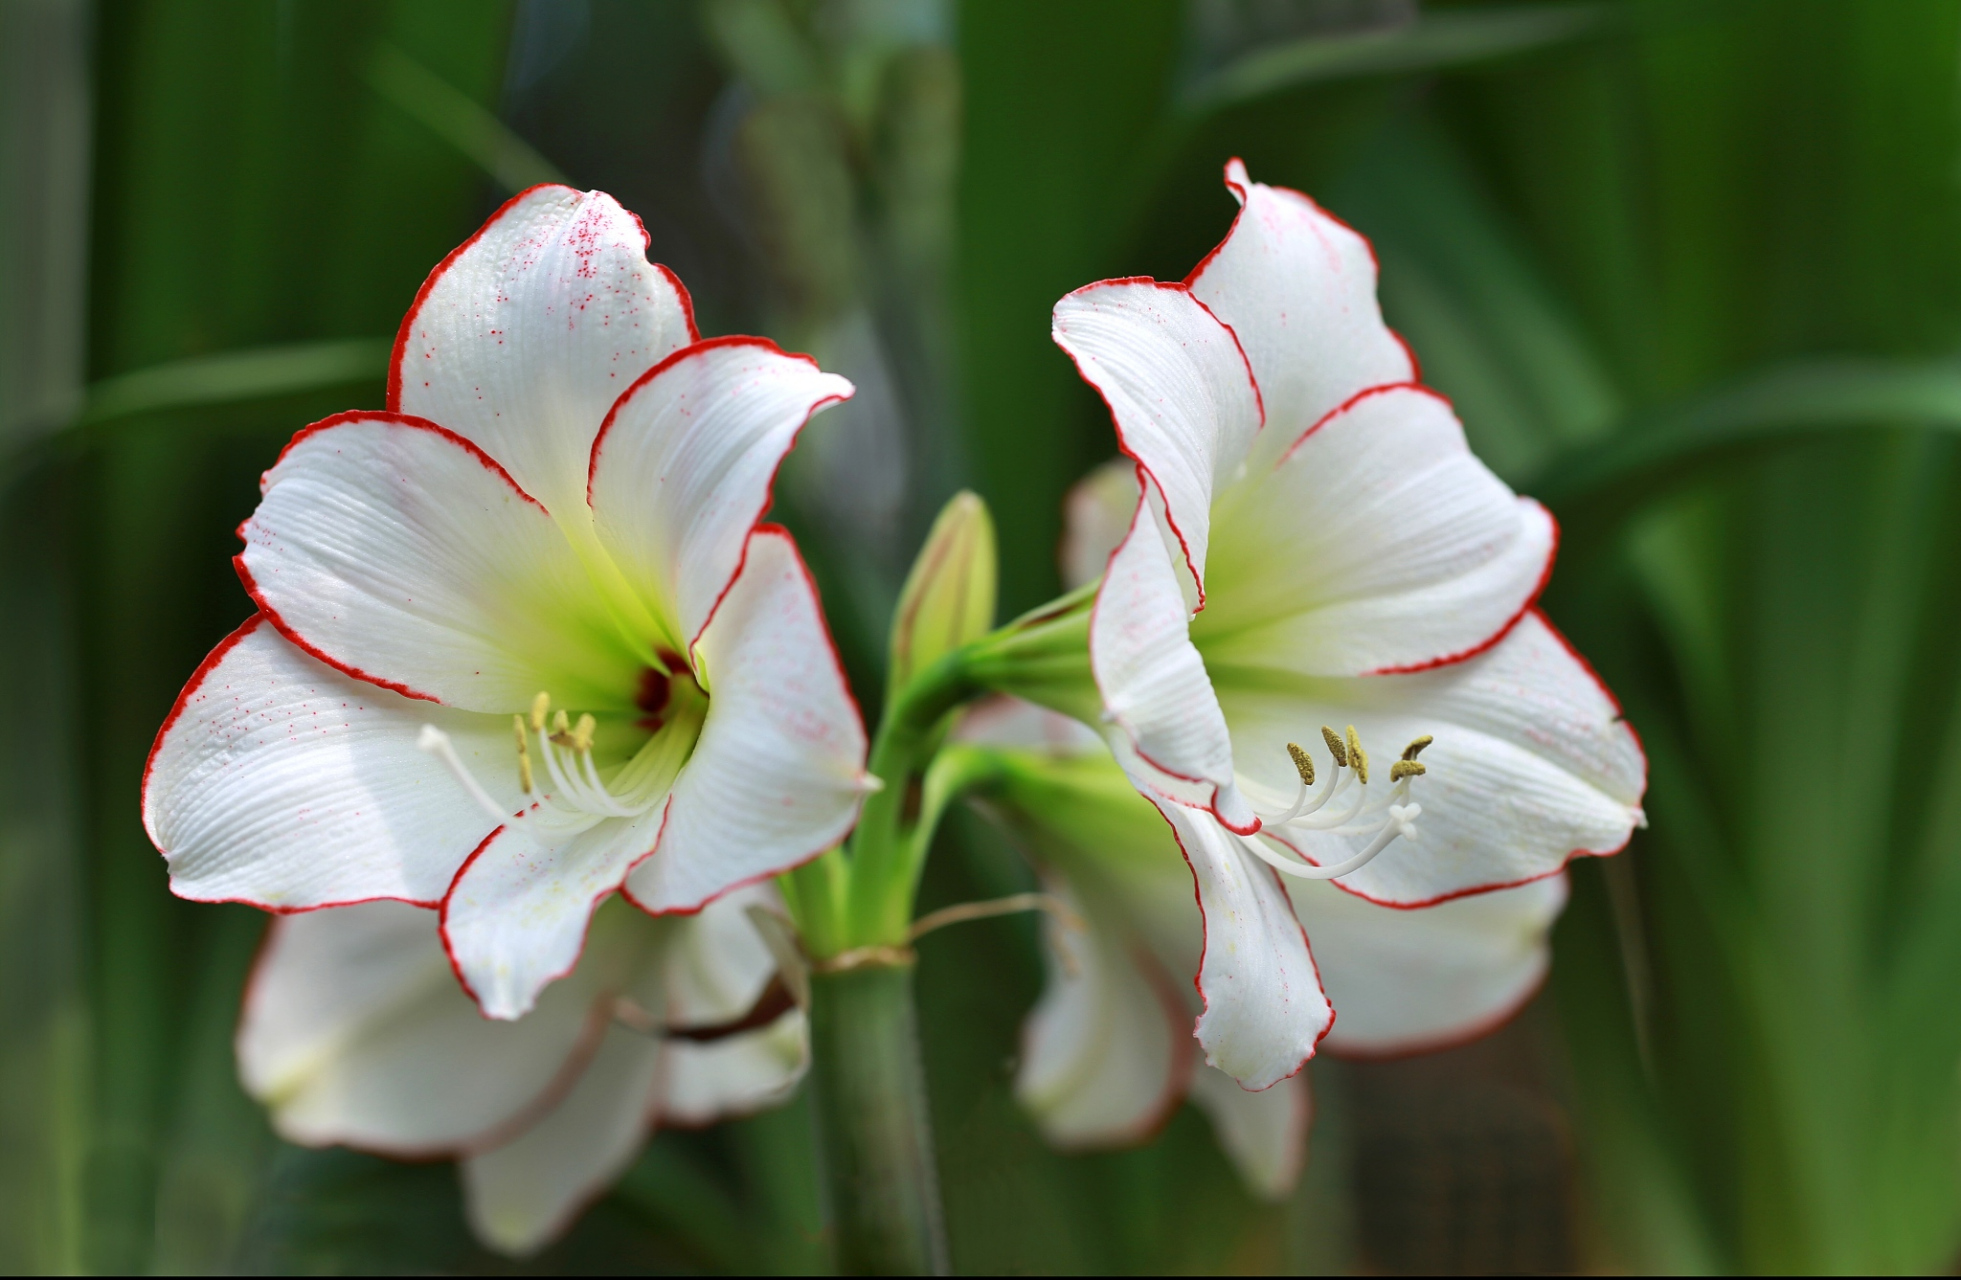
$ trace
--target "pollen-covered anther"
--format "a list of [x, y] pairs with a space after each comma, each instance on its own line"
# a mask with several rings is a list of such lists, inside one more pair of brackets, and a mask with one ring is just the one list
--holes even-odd
[[1321, 733], [1337, 767], [1344, 767], [1348, 765], [1347, 749], [1341, 738], [1335, 732], [1332, 728], [1324, 725], [1321, 729]]
[[548, 713], [550, 709], [550, 698], [548, 693], [541, 691], [534, 697], [529, 717], [530, 726], [533, 731], [540, 732], [544, 730]]
[[1389, 777], [1392, 783], [1405, 779], [1424, 775], [1428, 770], [1422, 763], [1406, 757], [1392, 764]]
[[573, 743], [571, 722], [568, 714], [564, 709], [560, 709], [552, 715], [549, 740], [558, 746], [570, 747]]
[[570, 745], [575, 752], [584, 753], [590, 751], [596, 734], [596, 718], [589, 713], [584, 713], [580, 717], [570, 736], [571, 740]]
[[1368, 756], [1361, 744], [1355, 727], [1351, 724], [1346, 729], [1346, 747], [1349, 767], [1353, 769], [1360, 783], [1365, 785], [1369, 782], [1368, 769]]
[[1432, 735], [1425, 734], [1418, 737], [1410, 742], [1402, 752], [1401, 759], [1405, 761], [1416, 761], [1421, 752], [1433, 743], [1434, 739]]
[[1313, 762], [1307, 752], [1296, 743], [1290, 741], [1286, 747], [1295, 766], [1303, 786], [1313, 786], [1315, 779], [1315, 770]]

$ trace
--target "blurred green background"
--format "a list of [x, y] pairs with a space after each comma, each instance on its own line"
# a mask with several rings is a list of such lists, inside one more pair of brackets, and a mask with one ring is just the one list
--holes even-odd
[[[1950, 0], [1636, 0], [1500, 4], [1359, 0], [0, 0], [0, 666], [13, 717], [0, 745], [0, 1269], [37, 1272], [805, 1271], [825, 1264], [803, 1104], [703, 1132], [668, 1132], [560, 1245], [519, 1267], [476, 1250], [461, 1222], [451, 1169], [283, 1146], [233, 1081], [229, 1036], [263, 916], [173, 900], [136, 814], [142, 759], [183, 678], [251, 608], [226, 563], [261, 471], [298, 426], [339, 409], [381, 405], [386, 345], [424, 273], [512, 190], [556, 177], [619, 196], [693, 292], [704, 333], [764, 332], [854, 378], [861, 395], [805, 436], [778, 499], [812, 559], [862, 703], [875, 716], [886, 611], [930, 513], [961, 484], [994, 506], [1007, 614], [1050, 595], [1063, 490], [1114, 448], [1106, 417], [1046, 336], [1052, 301], [1101, 275], [1183, 276], [1231, 221], [1219, 166], [1241, 154], [1258, 180], [1301, 187], [1375, 239], [1385, 306], [1494, 468], [1558, 512], [1566, 539], [1547, 607], [1620, 694], [1652, 757], [1651, 826], [1620, 859], [1577, 867], [1548, 992], [1485, 1043], [1403, 1063], [1314, 1063], [1318, 1113], [1306, 1179], [1285, 1206], [1249, 1200], [1189, 1108], [1140, 1150], [1068, 1158], [1047, 1151], [1009, 1094], [1018, 1025], [1041, 981], [1033, 922], [1003, 919], [939, 933], [921, 946], [920, 1003], [954, 1262], [961, 1271], [1946, 1271], [1961, 1258], [1961, 714], [1961, 6]], [[1032, 887], [1016, 853], [971, 821], [941, 838], [923, 906]]]

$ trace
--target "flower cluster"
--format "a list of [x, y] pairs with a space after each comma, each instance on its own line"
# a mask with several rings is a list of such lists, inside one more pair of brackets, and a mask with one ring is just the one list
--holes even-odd
[[1379, 312], [1368, 244], [1302, 195], [1253, 183], [1235, 160], [1226, 182], [1243, 207], [1226, 239], [1185, 281], [1104, 280], [1057, 303], [1053, 336], [1109, 406], [1123, 459], [1086, 479], [1068, 499], [1069, 597], [991, 633], [995, 568], [985, 508], [963, 495], [936, 527], [898, 609], [885, 721], [870, 745], [791, 536], [764, 522], [776, 469], [807, 422], [852, 386], [761, 338], [701, 338], [680, 281], [648, 260], [640, 223], [604, 194], [541, 186], [517, 196], [431, 274], [399, 329], [385, 411], [344, 413], [302, 430], [268, 472], [235, 565], [258, 611], [196, 671], [158, 735], [144, 780], [143, 817], [181, 897], [252, 903], [280, 916], [249, 988], [237, 1047], [243, 1079], [293, 1141], [458, 1157], [478, 1234], [511, 1253], [537, 1248], [619, 1173], [660, 1118], [700, 1122], [780, 1100], [804, 1072], [812, 975], [911, 962], [910, 899], [939, 813], [962, 794], [1020, 836], [1048, 889], [1050, 985], [1029, 1020], [1016, 1091], [1052, 1140], [1067, 1146], [1135, 1141], [1191, 1096], [1256, 1189], [1278, 1195], [1298, 1170], [1310, 1103], [1298, 1072], [1320, 1042], [1357, 1054], [1412, 1052], [1476, 1035], [1510, 1015], [1540, 982], [1571, 856], [1614, 852], [1641, 821], [1644, 758], [1610, 695], [1534, 606], [1556, 549], [1552, 517], [1490, 474]]

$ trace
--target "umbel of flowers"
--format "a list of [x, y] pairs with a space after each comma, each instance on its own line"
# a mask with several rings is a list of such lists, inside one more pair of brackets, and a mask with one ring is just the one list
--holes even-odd
[[[1540, 981], [1569, 858], [1617, 851], [1640, 822], [1645, 763], [1612, 698], [1535, 607], [1557, 544], [1551, 516], [1492, 476], [1379, 313], [1368, 244], [1300, 194], [1253, 183], [1235, 160], [1226, 183], [1243, 207], [1226, 239], [1185, 281], [1104, 280], [1056, 304], [1053, 336], [1110, 408], [1122, 461], [1089, 477], [1069, 499], [1069, 595], [993, 631], [995, 551], [985, 506], [963, 494], [934, 527], [895, 610], [884, 715], [869, 744], [795, 544], [764, 518], [776, 469], [805, 423], [852, 388], [761, 338], [700, 338], [679, 280], [648, 261], [640, 223], [606, 196], [547, 186], [518, 195], [430, 276], [400, 328], [385, 411], [345, 413], [303, 430], [267, 474], [236, 567], [259, 610], [196, 671], [159, 735], [144, 782], [143, 817], [183, 897], [252, 903], [283, 916], [249, 993], [238, 1049], [245, 1081], [294, 1140], [459, 1157], [478, 1233], [506, 1251], [535, 1249], [611, 1181], [658, 1118], [704, 1120], [785, 1097], [808, 1061], [841, 1270], [920, 1272], [946, 1263], [910, 992], [915, 938], [943, 922], [1048, 905], [1051, 984], [1031, 1016], [1016, 1090], [1050, 1138], [1070, 1147], [1137, 1140], [1190, 1095], [1256, 1190], [1279, 1195], [1297, 1171], [1310, 1102], [1297, 1073], [1323, 1039], [1352, 1053], [1407, 1051], [1476, 1035], [1516, 1009]], [[1021, 837], [1049, 892], [915, 919], [913, 899], [939, 817], [965, 796]]]

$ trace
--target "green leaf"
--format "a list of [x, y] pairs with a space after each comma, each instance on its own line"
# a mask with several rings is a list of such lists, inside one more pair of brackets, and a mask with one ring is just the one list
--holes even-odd
[[1800, 442], [1824, 434], [1906, 427], [1961, 433], [1961, 366], [1949, 361], [1915, 362], [1848, 359], [1801, 361], [1769, 369], [1623, 425], [1608, 438], [1576, 447], [1556, 458], [1520, 484], [1563, 515], [1587, 510], [1596, 522], [1603, 511], [1624, 514], [1645, 499], [1716, 461], [1745, 450]]
[[1258, 49], [1190, 85], [1180, 96], [1178, 106], [1184, 114], [1197, 116], [1311, 85], [1361, 77], [1426, 72], [1470, 65], [1566, 43], [1601, 31], [1619, 7], [1605, 3], [1515, 5], [1433, 10], [1401, 26], [1350, 33], [1311, 36]]
[[392, 345], [391, 340], [356, 338], [292, 344], [175, 361], [106, 379], [90, 387], [79, 421], [84, 426], [175, 409], [206, 407], [287, 396], [385, 378]]

